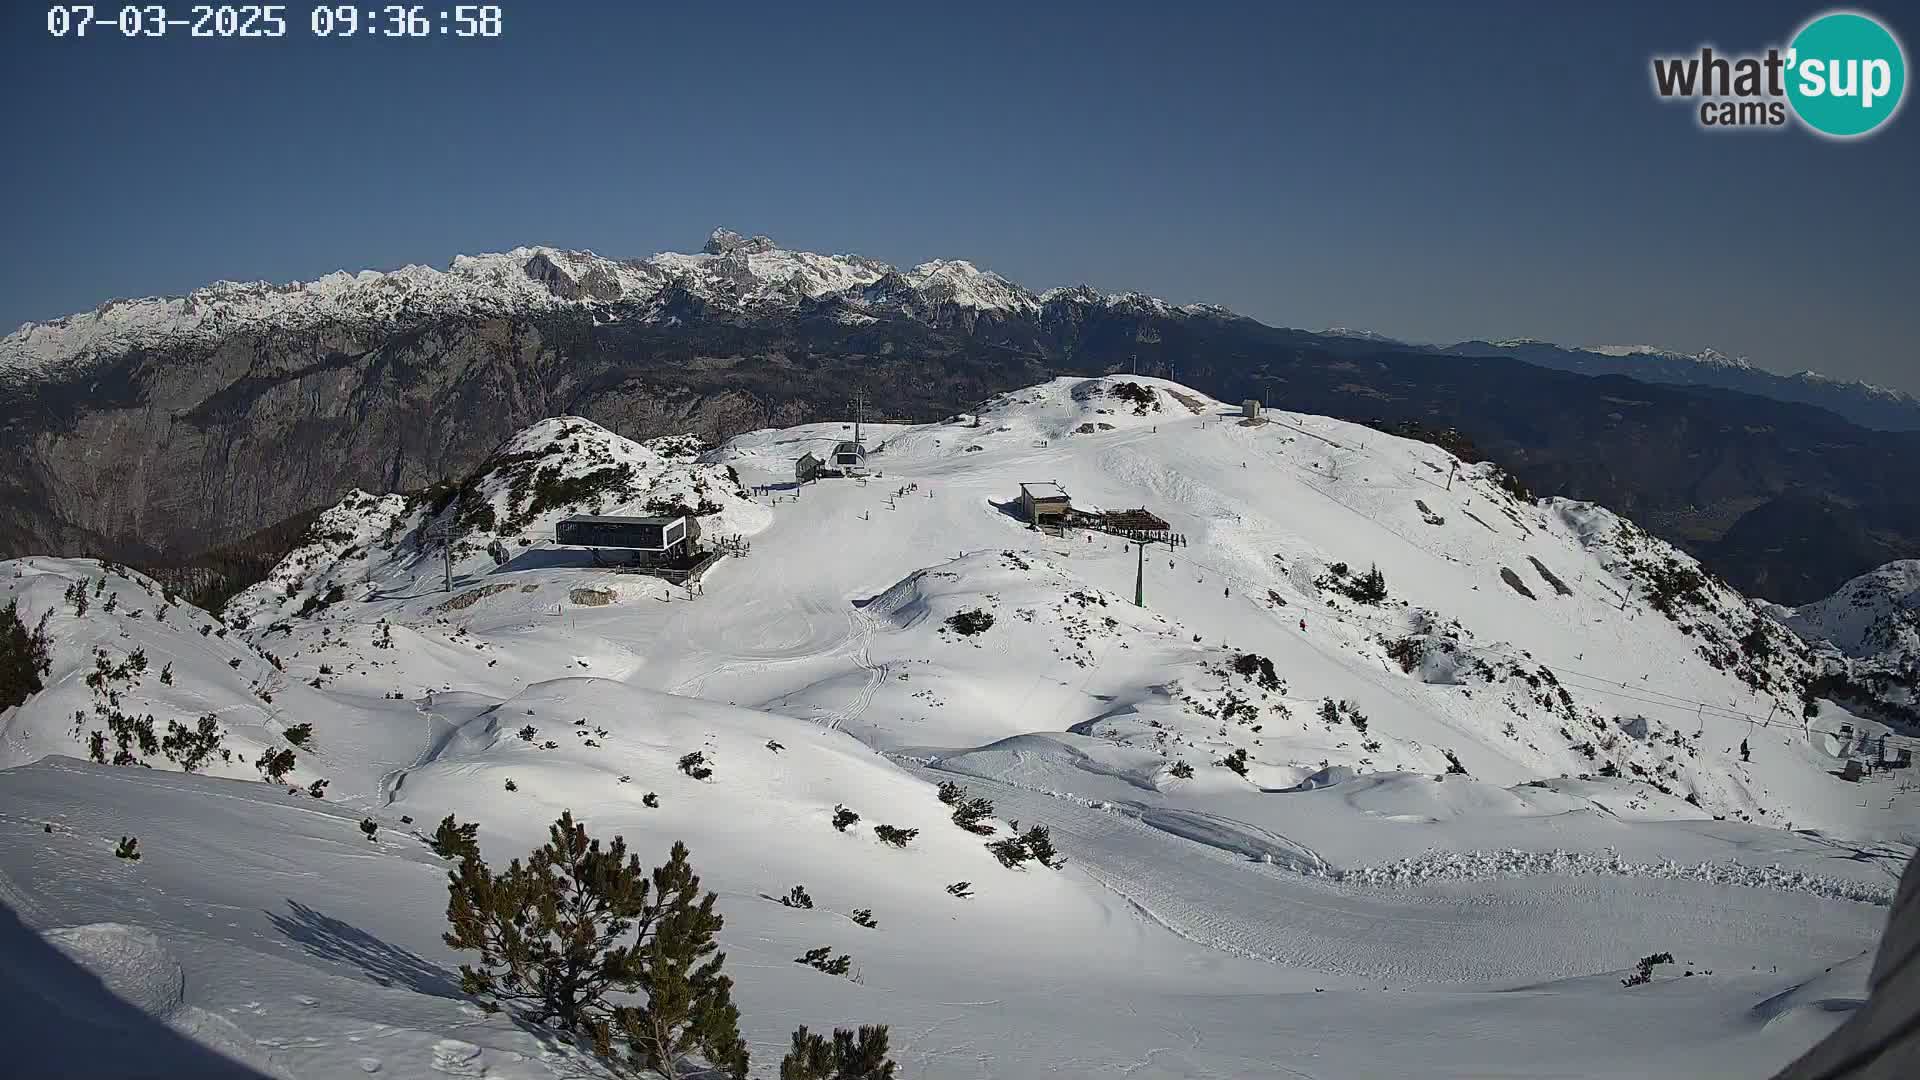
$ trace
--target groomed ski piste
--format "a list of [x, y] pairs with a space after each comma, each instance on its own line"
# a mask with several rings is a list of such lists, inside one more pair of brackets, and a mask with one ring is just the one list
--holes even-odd
[[[131, 571], [88, 560], [31, 558], [0, 565], [0, 595], [52, 643], [46, 687], [0, 721], [0, 900], [13, 912], [3, 984], [34, 1032], [8, 1040], [31, 1075], [178, 1075], [206, 1049], [278, 1077], [606, 1075], [586, 1054], [466, 1000], [444, 932], [448, 867], [421, 839], [447, 813], [479, 823], [482, 852], [496, 866], [537, 846], [562, 809], [656, 863], [681, 839], [727, 920], [722, 937], [758, 1076], [774, 1076], [792, 1028], [887, 1022], [903, 1077], [1761, 1076], [1806, 1050], [1855, 1006], [1919, 820], [1920, 797], [1893, 784], [1847, 782], [1833, 748], [1884, 729], [1831, 703], [1803, 701], [1810, 647], [1665, 544], [1595, 506], [1516, 498], [1493, 468], [1351, 424], [1270, 409], [1255, 422], [1176, 383], [1121, 376], [1053, 380], [934, 425], [865, 424], [868, 475], [794, 484], [794, 460], [852, 436], [840, 422], [750, 433], [708, 450], [683, 437], [639, 443], [565, 416], [528, 428], [466, 482], [424, 496], [354, 493], [320, 518], [306, 544], [215, 618]], [[561, 516], [696, 511], [706, 537], [741, 540], [692, 587], [603, 567], [552, 540]], [[1148, 509], [1185, 542], [1144, 548], [1100, 530], [1034, 531], [1020, 515], [1020, 483], [1057, 483], [1082, 510]], [[1017, 823], [1049, 825], [1064, 866], [1005, 868], [984, 846]], [[957, 828], [935, 792], [946, 781], [994, 802], [992, 837]], [[854, 958], [848, 978], [792, 962], [822, 944]], [[1647, 985], [1621, 985], [1641, 957], [1665, 952]], [[875, 824], [919, 831], [904, 849], [876, 840]], [[697, 781], [676, 766], [695, 751], [714, 772]], [[137, 836], [141, 860], [115, 859], [119, 837]], [[814, 909], [772, 901], [799, 883]], [[862, 816], [844, 833], [830, 823], [839, 805]]]

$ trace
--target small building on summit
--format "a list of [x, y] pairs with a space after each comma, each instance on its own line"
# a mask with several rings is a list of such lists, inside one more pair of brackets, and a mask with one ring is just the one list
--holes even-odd
[[618, 516], [574, 515], [556, 522], [556, 544], [563, 546], [627, 550], [658, 558], [684, 558], [694, 554], [700, 535], [698, 520], [686, 515], [664, 516]]
[[1257, 419], [1261, 417], [1262, 409], [1261, 401], [1254, 399], [1244, 399], [1242, 403], [1242, 412], [1244, 417], [1248, 419]]
[[1052, 482], [1021, 483], [1020, 490], [1020, 499], [1022, 510], [1029, 523], [1037, 526], [1051, 520], [1055, 522], [1067, 516], [1072, 510], [1069, 494], [1059, 485]]

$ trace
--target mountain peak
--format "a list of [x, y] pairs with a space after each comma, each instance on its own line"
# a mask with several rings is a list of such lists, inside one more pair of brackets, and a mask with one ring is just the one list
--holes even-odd
[[777, 244], [768, 236], [761, 234], [748, 237], [723, 227], [717, 227], [712, 232], [703, 248], [703, 253], [711, 255], [752, 255], [778, 250]]

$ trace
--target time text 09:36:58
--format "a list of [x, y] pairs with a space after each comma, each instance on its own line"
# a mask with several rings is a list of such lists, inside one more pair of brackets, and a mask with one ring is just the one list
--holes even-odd
[[[130, 38], [158, 38], [172, 35], [200, 38], [255, 39], [283, 38], [301, 21], [299, 9], [290, 17], [288, 4], [193, 5], [131, 4], [118, 7], [86, 5], [55, 5], [48, 8], [47, 31], [57, 38], [119, 35]], [[306, 29], [315, 37], [426, 38], [430, 37], [495, 38], [505, 31], [502, 5], [458, 4], [440, 8], [430, 5], [335, 4], [315, 6], [305, 12]]]

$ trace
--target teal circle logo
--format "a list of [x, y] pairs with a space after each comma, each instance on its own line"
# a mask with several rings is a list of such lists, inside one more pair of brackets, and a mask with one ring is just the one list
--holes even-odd
[[1856, 12], [1839, 11], [1817, 17], [1802, 27], [1789, 45], [1787, 96], [1799, 119], [1816, 132], [1833, 138], [1849, 138], [1869, 134], [1890, 119], [1900, 107], [1905, 87], [1905, 55], [1897, 38], [1876, 19]]

